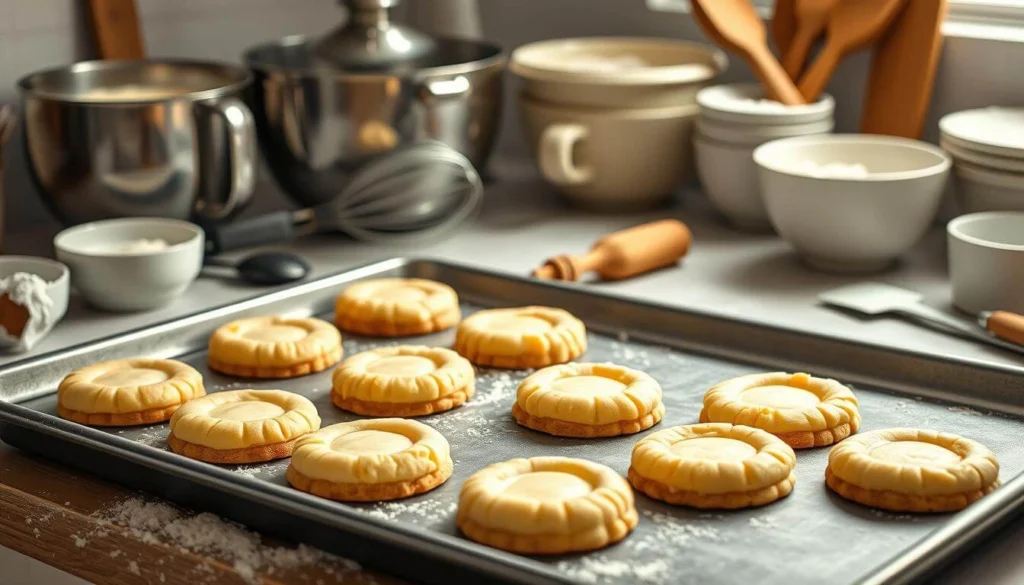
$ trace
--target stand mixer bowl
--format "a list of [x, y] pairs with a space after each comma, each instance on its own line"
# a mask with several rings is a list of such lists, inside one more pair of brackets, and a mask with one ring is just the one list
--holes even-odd
[[[496, 141], [502, 104], [502, 75], [506, 58], [499, 47], [485, 42], [435, 38], [430, 51], [405, 60], [386, 61], [368, 70], [366, 54], [348, 63], [324, 56], [324, 44], [316, 39], [294, 36], [248, 49], [244, 57], [255, 78], [250, 99], [265, 160], [282, 189], [297, 203], [308, 208], [331, 200], [339, 194], [357, 168], [399, 146], [425, 139], [439, 140], [466, 156], [479, 169], [483, 168]], [[348, 0], [354, 21], [366, 28], [366, 10], [375, 2], [384, 3], [376, 18], [386, 18], [386, 10], [395, 0]], [[378, 23], [378, 30], [387, 31], [388, 23]]]

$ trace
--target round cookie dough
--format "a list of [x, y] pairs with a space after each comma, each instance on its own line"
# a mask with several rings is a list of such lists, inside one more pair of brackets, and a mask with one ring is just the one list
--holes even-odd
[[258, 378], [286, 378], [302, 376], [324, 370], [340, 361], [342, 354], [341, 336], [331, 324], [316, 318], [287, 318], [275, 316], [263, 316], [233, 321], [217, 329], [210, 339], [208, 357], [209, 365], [214, 370], [234, 376]]
[[517, 369], [537, 368], [571, 361], [585, 353], [587, 345], [586, 329], [581, 321], [565, 310], [538, 306], [478, 311], [464, 320], [457, 329], [454, 349], [475, 364], [500, 368]]
[[835, 380], [813, 377], [804, 373], [793, 374], [777, 372], [742, 376], [719, 383], [705, 394], [699, 422], [718, 422], [750, 426], [767, 431], [777, 436], [795, 449], [825, 446], [840, 441], [856, 432], [861, 422], [857, 399], [849, 388]]
[[64, 378], [58, 388], [58, 414], [63, 418], [83, 424], [97, 426], [125, 426], [151, 424], [168, 420], [181, 405], [194, 398], [205, 394], [202, 376], [193, 368], [179, 361], [136, 358], [106, 361], [73, 371]]
[[632, 490], [624, 478], [606, 466], [585, 460], [560, 457], [537, 457], [529, 459], [515, 459], [491, 465], [473, 474], [462, 486], [458, 502], [457, 525], [470, 539], [492, 547], [523, 554], [561, 554], [599, 549], [624, 539], [639, 521]]
[[430, 280], [411, 278], [387, 278], [363, 281], [350, 286], [337, 297], [335, 309], [335, 324], [342, 330], [370, 336], [396, 337], [422, 335], [450, 328], [459, 322], [461, 315], [457, 294], [450, 286]]
[[903, 512], [944, 512], [960, 510], [999, 487], [999, 465], [993, 452], [982, 444], [953, 434], [905, 428], [870, 431], [843, 441], [830, 450], [826, 478], [827, 485], [840, 496], [871, 507]]
[[245, 390], [219, 392], [191, 401], [177, 411], [171, 419], [168, 442], [173, 451], [191, 458], [212, 463], [225, 464], [253, 463], [288, 457], [291, 453], [296, 439], [319, 428], [321, 421], [314, 404], [301, 395], [279, 390]]
[[572, 363], [544, 368], [527, 377], [518, 387], [516, 402], [513, 407], [513, 416], [520, 425], [554, 435], [572, 437], [607, 437], [640, 432], [660, 422], [665, 412], [660, 385], [649, 375], [629, 368], [608, 364], [582, 364]]
[[296, 445], [287, 472], [287, 480], [294, 488], [325, 498], [342, 501], [378, 501], [400, 499], [432, 490], [447, 481], [454, 470], [448, 442], [439, 432], [424, 424], [412, 420], [397, 418], [383, 418], [356, 421], [328, 426], [299, 440]]
[[369, 350], [347, 358], [334, 372], [332, 378], [332, 401], [337, 407], [359, 414], [371, 416], [394, 416], [398, 417], [421, 416], [444, 411], [460, 406], [473, 396], [475, 389], [475, 374], [472, 366], [466, 359], [449, 349], [420, 346], [401, 346]]
[[796, 458], [793, 449], [776, 436], [753, 427], [720, 423], [704, 423], [669, 428], [650, 434], [635, 445], [628, 474], [629, 481], [638, 490], [655, 499], [698, 508], [734, 509], [768, 504], [788, 495], [794, 487]]

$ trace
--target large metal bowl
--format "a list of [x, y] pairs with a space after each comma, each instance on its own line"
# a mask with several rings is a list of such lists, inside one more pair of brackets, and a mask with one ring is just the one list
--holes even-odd
[[254, 189], [258, 158], [253, 117], [243, 100], [245, 87], [252, 81], [249, 72], [240, 67], [197, 61], [159, 60], [115, 61], [89, 61], [30, 74], [19, 81], [22, 103], [25, 150], [31, 176], [46, 205], [66, 226], [108, 218], [136, 216], [190, 219], [211, 222], [227, 220], [246, 206]]
[[498, 46], [480, 42], [437, 38], [438, 49], [428, 58], [409, 67], [378, 73], [345, 71], [317, 62], [309, 38], [294, 36], [247, 50], [245, 60], [255, 76], [250, 102], [265, 160], [283, 190], [300, 205], [313, 206], [335, 198], [347, 183], [353, 171], [372, 159], [400, 145], [427, 138], [442, 141], [462, 153], [480, 170], [485, 164], [496, 140], [502, 105], [502, 79], [505, 57]]

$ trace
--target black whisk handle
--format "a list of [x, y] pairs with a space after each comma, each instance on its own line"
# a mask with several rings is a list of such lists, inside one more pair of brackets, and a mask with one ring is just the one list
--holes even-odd
[[243, 220], [235, 220], [229, 223], [206, 228], [207, 242], [207, 253], [211, 255], [226, 252], [270, 244], [292, 239], [295, 235], [292, 212], [282, 211]]

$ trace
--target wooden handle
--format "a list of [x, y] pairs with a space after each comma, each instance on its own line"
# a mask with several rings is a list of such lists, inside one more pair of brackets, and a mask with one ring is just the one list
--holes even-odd
[[776, 48], [780, 55], [785, 55], [788, 51], [793, 39], [796, 30], [795, 7], [795, 0], [776, 0], [774, 12], [771, 24], [772, 37], [774, 41]]
[[89, 0], [91, 19], [99, 57], [103, 59], [145, 59], [145, 51], [138, 19], [135, 0]]
[[777, 59], [766, 47], [762, 50], [751, 54], [751, 66], [766, 90], [767, 97], [774, 99], [786, 105], [799, 105], [807, 103], [805, 99]]
[[605, 280], [621, 280], [674, 264], [687, 253], [692, 239], [691, 232], [685, 224], [676, 220], [660, 220], [611, 234], [598, 240], [587, 254], [580, 256], [564, 255], [551, 258], [533, 272], [533, 276], [538, 278], [574, 281], [587, 272], [596, 271]]
[[995, 311], [989, 315], [985, 323], [985, 327], [996, 336], [1007, 341], [1019, 344], [1024, 345], [1024, 315], [1017, 314], [1005, 311]]
[[792, 79], [798, 79], [800, 74], [803, 70], [813, 42], [821, 31], [811, 28], [803, 27], [798, 29], [790, 44], [789, 48], [783, 55], [782, 65], [788, 76]]
[[837, 47], [828, 42], [807, 72], [800, 80], [799, 91], [810, 104], [816, 102], [832, 77], [841, 57]]
[[679, 221], [668, 219], [646, 224], [611, 234], [598, 241], [589, 253], [581, 261], [581, 273], [589, 269], [596, 270], [603, 279], [618, 280], [632, 277], [674, 264], [688, 252], [692, 239], [692, 234], [686, 225]]

